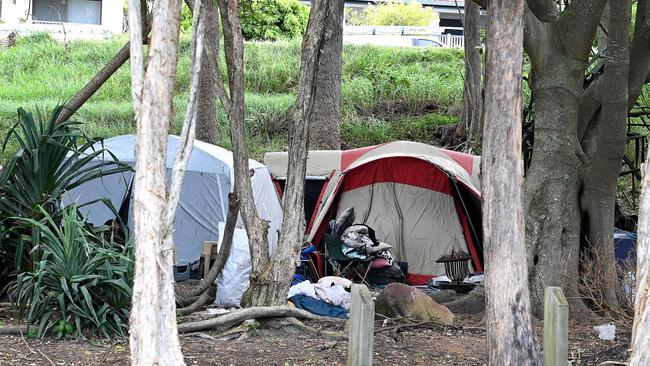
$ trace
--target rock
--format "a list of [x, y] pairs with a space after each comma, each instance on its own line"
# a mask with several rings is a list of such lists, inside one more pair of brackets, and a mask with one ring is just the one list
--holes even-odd
[[454, 315], [446, 306], [439, 304], [423, 292], [414, 287], [395, 282], [387, 285], [376, 301], [375, 306], [375, 311], [380, 314], [390, 317], [400, 316], [425, 321], [433, 321], [448, 325], [453, 325]]
[[484, 285], [480, 284], [473, 289], [470, 293], [459, 298], [453, 301], [444, 303], [453, 313], [458, 314], [477, 314], [481, 312], [485, 309], [485, 290]]

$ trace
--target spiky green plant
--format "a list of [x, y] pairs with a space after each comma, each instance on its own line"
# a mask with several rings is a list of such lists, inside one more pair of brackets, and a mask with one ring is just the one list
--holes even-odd
[[75, 205], [63, 208], [61, 221], [57, 222], [45, 209], [40, 209], [44, 219], [40, 221], [23, 218], [16, 219], [33, 227], [33, 242], [37, 245], [31, 250], [37, 250], [42, 253], [39, 260], [34, 262], [33, 270], [24, 272], [18, 275], [9, 292], [10, 298], [20, 315], [25, 317], [29, 326], [37, 326], [37, 336], [42, 336], [51, 328], [58, 337], [95, 335], [105, 337], [123, 336], [127, 333], [133, 275], [133, 249], [132, 240], [128, 240], [126, 244], [112, 242], [109, 235], [98, 235], [79, 217]]
[[107, 151], [96, 146], [101, 146], [100, 140], [87, 138], [80, 130], [80, 122], [68, 121], [57, 123], [57, 119], [64, 107], [58, 105], [49, 115], [37, 110], [36, 116], [22, 108], [18, 108], [18, 121], [8, 130], [2, 146], [3, 151], [11, 141], [20, 149], [11, 157], [4, 167], [0, 176], [0, 279], [7, 284], [9, 274], [31, 269], [34, 252], [30, 241], [32, 228], [16, 218], [29, 218], [39, 221], [43, 216], [43, 212], [50, 214], [55, 220], [59, 219], [61, 207], [61, 198], [64, 193], [91, 180], [132, 169], [127, 165], [120, 163]]

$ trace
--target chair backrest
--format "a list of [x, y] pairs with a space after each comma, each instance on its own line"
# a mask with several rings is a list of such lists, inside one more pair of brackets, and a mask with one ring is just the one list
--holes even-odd
[[328, 255], [331, 260], [340, 261], [348, 261], [351, 259], [344, 255], [341, 249], [342, 242], [339, 236], [328, 234], [324, 234], [324, 240]]

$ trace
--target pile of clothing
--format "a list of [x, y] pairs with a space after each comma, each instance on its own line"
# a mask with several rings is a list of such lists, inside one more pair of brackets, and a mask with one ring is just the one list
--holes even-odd
[[361, 225], [358, 224], [350, 226], [344, 230], [341, 236], [342, 245], [341, 250], [346, 257], [364, 261], [370, 260], [376, 258], [381, 258], [388, 262], [388, 266], [393, 265], [393, 259], [389, 251], [392, 247], [388, 244], [377, 241], [375, 237], [375, 231], [367, 225]]
[[317, 283], [312, 283], [307, 280], [293, 285], [289, 290], [288, 299], [290, 304], [297, 308], [306, 310], [317, 315], [343, 318], [347, 318], [351, 303], [351, 294], [346, 290], [351, 287], [352, 282], [344, 278], [331, 276], [321, 278]]

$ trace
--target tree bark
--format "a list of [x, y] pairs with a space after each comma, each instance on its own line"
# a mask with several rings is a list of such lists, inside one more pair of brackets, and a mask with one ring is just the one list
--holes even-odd
[[470, 147], [476, 146], [480, 146], [481, 141], [480, 136], [482, 132], [482, 125], [483, 99], [481, 83], [481, 61], [480, 48], [481, 44], [480, 33], [480, 7], [475, 3], [470, 1], [466, 3], [464, 17], [464, 40], [465, 60], [464, 64], [465, 70], [464, 78], [463, 101], [460, 120], [456, 132], [457, 137], [466, 139], [469, 143]]
[[590, 244], [598, 248], [600, 258], [606, 258], [604, 269], [611, 281], [605, 284], [605, 298], [610, 306], [616, 306], [618, 302], [615, 289], [607, 285], [617, 284], [614, 249], [612, 244], [618, 178], [624, 153], [627, 134], [627, 119], [629, 56], [629, 45], [628, 36], [630, 20], [630, 4], [627, 0], [609, 3], [607, 49], [605, 55], [605, 73], [603, 77], [603, 86], [608, 92], [603, 95], [601, 111], [596, 122], [586, 135], [585, 150], [592, 163], [584, 180], [582, 195], [580, 200], [584, 227]]
[[[205, 42], [205, 50], [201, 58], [201, 72], [199, 76], [197, 121], [196, 128], [196, 139], [213, 144], [217, 144], [219, 140], [219, 132], [217, 126], [217, 95], [216, 86], [220, 81], [221, 75], [218, 74], [216, 65], [218, 61], [219, 53], [219, 34], [218, 9], [216, 4], [212, 1], [202, 1], [200, 14], [206, 25]], [[194, 0], [184, 0], [192, 12], [194, 9]]]
[[642, 186], [642, 195], [640, 203], [639, 216], [639, 234], [637, 246], [637, 262], [636, 285], [635, 314], [632, 333], [630, 366], [640, 366], [650, 364], [650, 349], [648, 346], [650, 343], [650, 155], [647, 156], [645, 165]]
[[326, 20], [337, 8], [333, 1], [318, 0], [312, 1], [308, 24], [302, 44], [298, 92], [296, 101], [289, 111], [289, 130], [288, 173], [283, 205], [283, 226], [281, 231], [277, 250], [268, 268], [259, 268], [251, 276], [251, 285], [245, 295], [248, 305], [265, 306], [284, 304], [293, 274], [299, 258], [299, 251], [304, 241], [305, 224], [304, 219], [304, 182], [305, 178], [310, 125], [309, 116], [312, 114], [317, 78], [325, 35]]
[[130, 323], [130, 338], [131, 360], [133, 365], [184, 365], [177, 329], [173, 280], [173, 249], [167, 247], [169, 209], [166, 197], [166, 153], [168, 128], [172, 117], [172, 102], [178, 56], [180, 10], [181, 0], [159, 0], [154, 3], [151, 41], [149, 46], [147, 66], [145, 71], [142, 47], [142, 20], [139, 0], [129, 0], [129, 20], [131, 44], [132, 92], [137, 130], [136, 168], [134, 190], [134, 211], [136, 250], [135, 272]]
[[522, 199], [522, 185], [523, 175], [521, 162], [522, 126], [522, 93], [521, 84], [524, 0], [498, 0], [491, 1], [488, 11], [488, 23], [487, 44], [490, 50], [486, 65], [485, 132], [482, 151], [483, 155], [482, 180], [484, 243], [486, 263], [486, 286], [487, 304], [486, 309], [488, 362], [492, 365], [541, 365], [532, 321], [527, 279], [526, 253]]
[[331, 9], [326, 15], [323, 44], [321, 50], [321, 54], [318, 59], [318, 73], [316, 77], [313, 108], [310, 114], [310, 149], [322, 149], [339, 150], [341, 146], [340, 139], [341, 111], [341, 82], [343, 41], [344, 0], [332, 0]]

